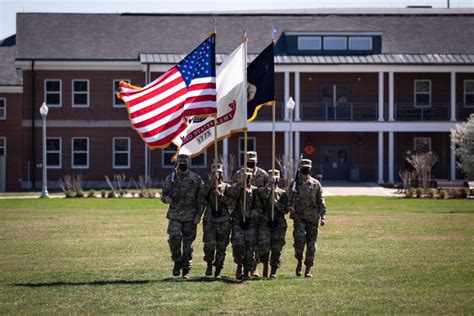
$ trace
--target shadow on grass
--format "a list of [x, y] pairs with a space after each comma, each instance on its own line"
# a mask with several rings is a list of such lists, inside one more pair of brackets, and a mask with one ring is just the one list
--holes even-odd
[[211, 277], [201, 277], [186, 279], [188, 280], [179, 277], [173, 278], [166, 278], [161, 280], [161, 282], [191, 282], [206, 283], [219, 282], [227, 284], [238, 284], [242, 283], [242, 281], [234, 279], [227, 277], [224, 276], [219, 279]]

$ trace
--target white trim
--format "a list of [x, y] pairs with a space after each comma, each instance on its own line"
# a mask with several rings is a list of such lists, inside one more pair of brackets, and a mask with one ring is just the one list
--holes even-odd
[[3, 101], [3, 116], [0, 116], [0, 120], [6, 120], [7, 118], [7, 102], [6, 98], [2, 97], [0, 97], [0, 101], [4, 100]]
[[[138, 61], [47, 61], [35, 60], [35, 70], [115, 70], [119, 71], [128, 70], [132, 71], [134, 70], [139, 71], [143, 71], [143, 65]], [[31, 70], [31, 60], [21, 60], [15, 62], [15, 65], [23, 70]]]
[[[62, 169], [62, 138], [60, 137], [46, 137], [46, 168], [49, 169]], [[59, 154], [59, 166], [48, 166], [47, 161], [47, 157], [48, 153], [53, 154]], [[47, 141], [50, 140], [55, 140], [53, 139], [58, 139], [59, 141], [59, 149], [58, 151], [50, 150], [47, 149]]]
[[[341, 36], [325, 36], [323, 40], [323, 50], [328, 51], [344, 51], [348, 49], [347, 37]], [[344, 48], [327, 48], [327, 41], [333, 40], [337, 40], [335, 39], [340, 40], [338, 39], [343, 39], [344, 41]]]
[[[415, 79], [414, 82], [414, 98], [413, 103], [415, 108], [430, 108], [432, 105], [432, 80], [428, 79]], [[430, 104], [426, 105], [417, 104], [417, 95], [419, 95], [420, 94], [424, 95], [428, 94], [429, 98], [429, 103]], [[421, 83], [424, 82], [428, 82], [429, 84], [429, 91], [427, 92], [421, 91], [417, 91], [417, 83]]]
[[[4, 146], [0, 146], [1, 149], [3, 147], [4, 151], [4, 155], [2, 155], [6, 157], [7, 155], [7, 138], [5, 137], [0, 137], [0, 140], [3, 140], [3, 145]], [[0, 156], [2, 156], [1, 154]]]
[[389, 167], [388, 178], [388, 183], [393, 184], [394, 182], [394, 132], [389, 132], [389, 136], [388, 145], [389, 149], [388, 150], [388, 156], [389, 164], [388, 162]]
[[285, 32], [286, 35], [296, 36], [303, 35], [325, 36], [331, 35], [346, 36], [371, 36], [382, 35], [382, 32], [352, 32], [338, 31], [318, 32], [303, 31], [301, 32], [295, 31], [291, 31], [289, 32]]
[[[474, 66], [462, 65], [385, 65], [363, 64], [358, 65], [340, 64], [334, 64], [330, 65], [324, 64], [295, 64], [289, 65], [279, 64], [275, 64], [275, 72], [293, 72], [297, 71], [301, 72], [324, 73], [374, 73], [382, 71], [385, 72], [419, 73], [432, 73], [434, 72], [449, 73], [453, 71], [470, 73], [474, 72]], [[153, 71], [156, 71], [152, 64]]]
[[[51, 108], [61, 108], [62, 106], [62, 80], [60, 79], [45, 79], [43, 83], [44, 85], [44, 100], [42, 101], [46, 102], [48, 107]], [[58, 91], [47, 92], [46, 87], [47, 89], [47, 82], [57, 82], [55, 81], [59, 81], [59, 104], [51, 104], [47, 102], [47, 93], [56, 94], [57, 92]]]
[[116, 94], [115, 83], [118, 82], [123, 81], [129, 83], [132, 81], [129, 79], [114, 79], [113, 82], [113, 88], [112, 86], [113, 92], [113, 98], [112, 100], [113, 108], [126, 108], [126, 106], [123, 102], [123, 104], [117, 104], [115, 103], [116, 99]]
[[465, 79], [463, 85], [463, 103], [464, 107], [470, 108], [474, 107], [474, 103], [473, 105], [467, 105], [466, 102], [466, 94], [474, 94], [474, 90], [473, 92], [466, 93], [466, 83], [469, 82], [474, 82], [474, 80], [470, 79]]
[[[246, 154], [245, 153], [242, 149], [241, 151], [240, 143], [242, 140], [243, 142], [245, 138], [243, 137], [239, 137], [238, 140], [238, 166], [236, 167], [243, 167], [243, 161], [241, 161], [241, 155], [242, 153]], [[253, 139], [254, 143], [254, 149], [247, 147], [247, 151], [257, 151], [257, 140], [255, 136], [251, 136], [253, 137], [247, 137], [248, 140]], [[271, 132], [271, 129], [270, 130]]]
[[[89, 163], [90, 161], [90, 142], [89, 137], [72, 137], [71, 142], [71, 168], [74, 169], [89, 169], [90, 165]], [[77, 139], [86, 139], [87, 143], [87, 151], [75, 151], [74, 148], [74, 141]], [[86, 164], [85, 166], [79, 165], [75, 165], [74, 162], [74, 154], [83, 154], [85, 153], [86, 155]]]
[[0, 86], [0, 93], [23, 93], [23, 86]]
[[384, 73], [379, 71], [378, 76], [378, 121], [380, 122], [384, 121]]
[[394, 72], [389, 72], [389, 96], [388, 94], [389, 100], [389, 107], [388, 109], [389, 113], [388, 120], [389, 122], [393, 122], [395, 121], [394, 116]]
[[[297, 49], [301, 51], [321, 50], [322, 48], [322, 37], [320, 36], [298, 36]], [[306, 41], [306, 45], [311, 44], [315, 44], [316, 42], [314, 41], [319, 40], [319, 47], [304, 48], [300, 47], [304, 45], [301, 44], [305, 44], [304, 41], [304, 40], [308, 40]]]
[[384, 183], [384, 136], [383, 132], [378, 132], [378, 181], [379, 185]]
[[[112, 164], [113, 169], [130, 169], [131, 161], [131, 156], [130, 152], [131, 146], [131, 142], [130, 137], [113, 137], [112, 146], [113, 162], [113, 166]], [[125, 166], [117, 166], [115, 162], [115, 154], [118, 154], [116, 153], [120, 154], [127, 153], [127, 163], [129, 163]], [[116, 151], [115, 148], [115, 141], [118, 140], [124, 140], [126, 139], [128, 143], [128, 147], [127, 152], [123, 151]]]
[[416, 153], [416, 145], [417, 141], [428, 141], [428, 147], [429, 147], [428, 151], [431, 151], [432, 149], [432, 141], [431, 137], [414, 137], [413, 140], [413, 149]]
[[[350, 36], [348, 37], [349, 41], [348, 50], [353, 51], [369, 51], [373, 50], [373, 37], [369, 36]], [[356, 39], [368, 39], [370, 42], [370, 47], [368, 48], [351, 48], [352, 41]]]
[[294, 115], [293, 120], [295, 121], [299, 121], [301, 120], [300, 115], [301, 110], [300, 99], [300, 88], [300, 72], [296, 72], [294, 73], [295, 81], [295, 107], [293, 115]]
[[284, 120], [287, 121], [289, 120], [289, 112], [286, 106], [286, 102], [288, 101], [290, 92], [290, 73], [288, 72], [284, 72], [284, 95], [283, 106], [285, 110], [284, 111]]
[[[71, 82], [71, 103], [72, 107], [77, 108], [86, 108], [90, 107], [90, 83], [89, 79], [73, 79]], [[74, 98], [75, 94], [86, 94], [87, 96], [87, 104], [81, 104], [76, 105], [74, 102]], [[79, 82], [82, 81], [86, 81], [87, 83], [87, 91], [85, 92], [81, 91], [77, 92], [74, 90], [74, 84], [75, 82]]]

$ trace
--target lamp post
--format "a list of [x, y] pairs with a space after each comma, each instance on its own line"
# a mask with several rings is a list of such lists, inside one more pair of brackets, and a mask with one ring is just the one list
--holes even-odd
[[291, 96], [290, 96], [286, 104], [287, 110], [289, 111], [290, 129], [290, 141], [289, 146], [290, 150], [289, 155], [290, 161], [293, 161], [293, 129], [292, 127], [293, 115], [295, 107], [295, 102]]
[[49, 196], [47, 188], [47, 184], [46, 155], [46, 120], [48, 112], [48, 108], [45, 102], [44, 101], [42, 105], [40, 108], [40, 113], [42, 117], [43, 121], [42, 134], [43, 138], [42, 141], [43, 145], [42, 154], [42, 167], [43, 179], [42, 192], [40, 198], [49, 198]]

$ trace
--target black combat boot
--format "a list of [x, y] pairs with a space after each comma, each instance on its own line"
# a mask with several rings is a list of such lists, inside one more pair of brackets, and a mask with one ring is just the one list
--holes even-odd
[[242, 280], [250, 280], [250, 271], [248, 269], [244, 268], [244, 271], [242, 276]]
[[298, 259], [296, 268], [295, 273], [298, 278], [299, 277], [301, 276], [302, 264], [302, 260], [299, 260]]
[[174, 264], [173, 270], [172, 272], [173, 276], [179, 276], [181, 271], [181, 262], [179, 261], [175, 261]]
[[242, 279], [243, 271], [243, 266], [242, 264], [238, 264], [236, 270], [236, 274], [235, 272], [236, 279], [240, 280]]
[[183, 266], [182, 273], [182, 277], [185, 279], [190, 279], [190, 270], [189, 266], [188, 268], [184, 268]]
[[220, 276], [222, 269], [222, 267], [220, 266], [216, 266], [214, 276], [215, 278], [219, 279], [221, 278], [221, 274]]
[[268, 274], [269, 270], [268, 272], [269, 265], [268, 261], [264, 262], [263, 263], [263, 276], [264, 278], [268, 278], [269, 276]]
[[207, 264], [207, 268], [205, 274], [207, 276], [211, 276], [212, 274], [213, 267], [212, 265], [212, 261], [210, 264], [209, 261]]
[[278, 268], [277, 266], [272, 265], [271, 267], [270, 278], [276, 278], [276, 276]]
[[305, 270], [305, 277], [310, 278], [312, 277], [311, 271], [311, 267], [310, 265], [306, 265]]

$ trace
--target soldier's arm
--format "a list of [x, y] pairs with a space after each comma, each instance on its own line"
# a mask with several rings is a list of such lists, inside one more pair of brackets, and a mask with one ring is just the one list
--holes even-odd
[[171, 192], [171, 188], [172, 184], [171, 181], [171, 177], [169, 174], [165, 180], [163, 186], [162, 192], [161, 199], [162, 202], [168, 204], [171, 202], [171, 195], [170, 197]]
[[275, 209], [276, 208], [278, 212], [285, 214], [288, 212], [288, 196], [286, 192], [282, 192], [279, 199], [275, 205]]
[[269, 183], [267, 183], [267, 184], [263, 186], [258, 188], [258, 195], [264, 200], [268, 199], [270, 197], [272, 190], [272, 185]]
[[241, 191], [243, 186], [238, 183], [237, 183], [230, 185], [227, 191], [227, 196], [233, 199], [238, 199], [240, 196]]
[[230, 197], [229, 195], [229, 191], [231, 187], [232, 186], [226, 186], [224, 190], [223, 194], [221, 197], [221, 202], [227, 207], [230, 212], [232, 212], [235, 210], [236, 204], [236, 199]]
[[202, 184], [201, 184], [199, 189], [198, 196], [198, 211], [196, 215], [196, 217], [201, 218], [203, 213], [204, 213], [208, 200], [209, 196], [210, 187], [207, 182]]
[[316, 193], [316, 203], [318, 207], [322, 222], [322, 225], [324, 225], [323, 221], [325, 222], [326, 209], [324, 197], [323, 192], [322, 186], [318, 184], [318, 187]]

